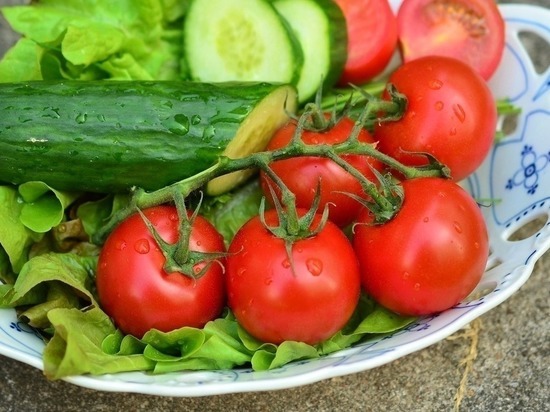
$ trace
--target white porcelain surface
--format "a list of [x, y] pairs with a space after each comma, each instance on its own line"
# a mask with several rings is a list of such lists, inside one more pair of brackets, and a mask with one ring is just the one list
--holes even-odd
[[[513, 133], [495, 146], [483, 166], [463, 184], [477, 199], [498, 199], [490, 206], [483, 209], [490, 233], [492, 251], [487, 270], [476, 291], [480, 297], [473, 300], [469, 299], [439, 315], [423, 319], [392, 335], [351, 348], [320, 359], [292, 363], [276, 370], [265, 372], [256, 372], [246, 369], [219, 371], [178, 373], [155, 376], [142, 373], [129, 373], [96, 377], [83, 376], [73, 377], [66, 380], [80, 386], [107, 391], [135, 392], [171, 396], [201, 396], [234, 392], [274, 390], [307, 384], [376, 367], [438, 342], [504, 301], [520, 288], [530, 276], [535, 263], [550, 247], [550, 67], [538, 74], [518, 33], [534, 33], [550, 45], [550, 10], [521, 5], [502, 5], [501, 9], [505, 17], [507, 26], [507, 44], [502, 64], [490, 84], [497, 98], [507, 97], [523, 109]], [[45, 345], [32, 329], [18, 321], [13, 310], [0, 310], [0, 354], [42, 369], [41, 355]], [[536, 232], [527, 238], [519, 241], [509, 241], [510, 234], [536, 218], [539, 222]]]

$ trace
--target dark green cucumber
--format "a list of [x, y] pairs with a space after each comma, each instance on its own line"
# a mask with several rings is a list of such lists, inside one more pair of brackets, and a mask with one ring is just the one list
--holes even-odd
[[[286, 122], [296, 107], [296, 91], [292, 86], [263, 83], [222, 83], [126, 81], [38, 81], [22, 83], [0, 83], [0, 181], [17, 184], [29, 181], [42, 181], [59, 190], [86, 191], [106, 193], [126, 191], [135, 186], [148, 190], [157, 189], [200, 172], [213, 165], [221, 154], [231, 157], [240, 157], [263, 149], [276, 129]], [[233, 174], [209, 184], [209, 193], [216, 194], [227, 191], [245, 179], [246, 174]]]

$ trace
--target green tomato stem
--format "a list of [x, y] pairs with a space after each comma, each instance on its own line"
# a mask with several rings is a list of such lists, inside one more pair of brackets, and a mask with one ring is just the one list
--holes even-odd
[[[290, 212], [289, 232], [300, 232], [301, 225], [297, 216], [294, 196], [271, 171], [269, 165], [276, 161], [302, 156], [331, 158], [347, 171], [359, 178], [358, 172], [340, 157], [351, 154], [369, 156], [396, 170], [407, 178], [426, 176], [448, 176], [448, 172], [444, 166], [434, 160], [427, 166], [420, 168], [405, 166], [393, 158], [378, 151], [373, 144], [358, 141], [358, 136], [368, 119], [383, 112], [386, 118], [398, 118], [403, 112], [407, 100], [391, 87], [387, 87], [391, 100], [387, 101], [366, 95], [368, 99], [347, 141], [333, 145], [324, 144], [310, 145], [304, 143], [300, 136], [308, 119], [319, 115], [324, 116], [317, 106], [307, 108], [297, 121], [297, 131], [287, 146], [271, 151], [256, 152], [245, 157], [232, 159], [223, 156], [211, 167], [193, 176], [152, 192], [146, 192], [138, 187], [133, 191], [129, 206], [118, 211], [94, 238], [94, 242], [102, 242], [105, 236], [122, 220], [138, 210], [173, 201], [176, 193], [184, 198], [188, 197], [191, 193], [203, 187], [214, 178], [234, 172], [249, 169], [263, 169], [281, 189], [283, 206]], [[362, 184], [379, 209], [388, 212], [393, 211], [393, 206], [377, 191], [374, 183], [367, 183], [365, 178], [361, 178]]]
[[[288, 146], [272, 151], [257, 152], [243, 158], [231, 159], [227, 157], [220, 157], [217, 163], [205, 170], [191, 177], [155, 191], [147, 192], [138, 188], [133, 191], [129, 207], [119, 210], [97, 235], [94, 240], [100, 242], [114, 227], [119, 222], [135, 212], [136, 208], [142, 209], [173, 201], [176, 192], [185, 197], [189, 196], [192, 192], [201, 188], [214, 178], [240, 170], [251, 169], [270, 170], [265, 167], [275, 161], [301, 156], [320, 157], [330, 158], [339, 162], [342, 167], [353, 174], [356, 174], [347, 162], [341, 161], [341, 155], [367, 155], [384, 163], [401, 173], [407, 178], [442, 176], [446, 177], [447, 173], [445, 166], [437, 163], [424, 168], [407, 167], [391, 157], [379, 152], [372, 144], [351, 140], [333, 145], [322, 144], [318, 145], [307, 145], [302, 142], [291, 142]], [[387, 209], [389, 206], [385, 199], [375, 193], [374, 186], [367, 184], [370, 197], [383, 209]], [[293, 207], [288, 193], [283, 201], [286, 207]]]

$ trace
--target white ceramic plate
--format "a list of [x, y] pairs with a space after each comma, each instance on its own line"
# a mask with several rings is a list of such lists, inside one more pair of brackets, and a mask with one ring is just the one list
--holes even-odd
[[[550, 47], [550, 10], [530, 6], [505, 5], [501, 6], [507, 24], [507, 44], [501, 67], [490, 83], [497, 98], [508, 97], [523, 110], [516, 123], [513, 133], [496, 145], [482, 167], [463, 184], [478, 199], [502, 199], [491, 207], [483, 208], [490, 233], [491, 251], [488, 268], [473, 296], [455, 307], [436, 316], [425, 318], [394, 334], [319, 359], [293, 363], [273, 371], [255, 372], [248, 369], [178, 373], [154, 376], [143, 373], [128, 373], [96, 377], [84, 376], [73, 377], [65, 380], [80, 386], [106, 391], [131, 392], [169, 396], [200, 396], [247, 391], [260, 391], [287, 388], [311, 383], [321, 380], [374, 368], [431, 345], [445, 338], [504, 301], [524, 284], [532, 272], [535, 263], [550, 247], [550, 140], [548, 136], [550, 125], [550, 67], [538, 74], [522, 40], [525, 33], [534, 33], [536, 38]], [[0, 310], [0, 354], [42, 369], [43, 342], [33, 330], [18, 321], [13, 310]], [[527, 224], [537, 220], [535, 233], [519, 241], [510, 240], [511, 235]]]

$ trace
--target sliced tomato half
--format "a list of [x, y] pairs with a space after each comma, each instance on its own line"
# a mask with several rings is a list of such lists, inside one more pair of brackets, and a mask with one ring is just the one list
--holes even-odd
[[398, 42], [396, 17], [387, 0], [335, 0], [342, 10], [346, 20], [348, 35], [348, 58], [338, 84], [344, 86], [350, 83], [358, 85], [365, 83], [380, 74], [387, 66], [397, 47]]
[[457, 58], [469, 64], [487, 81], [496, 70], [503, 54], [505, 39], [505, 25], [495, 0], [403, 0], [397, 14], [398, 33], [402, 58], [406, 62], [427, 55], [442, 55]]

